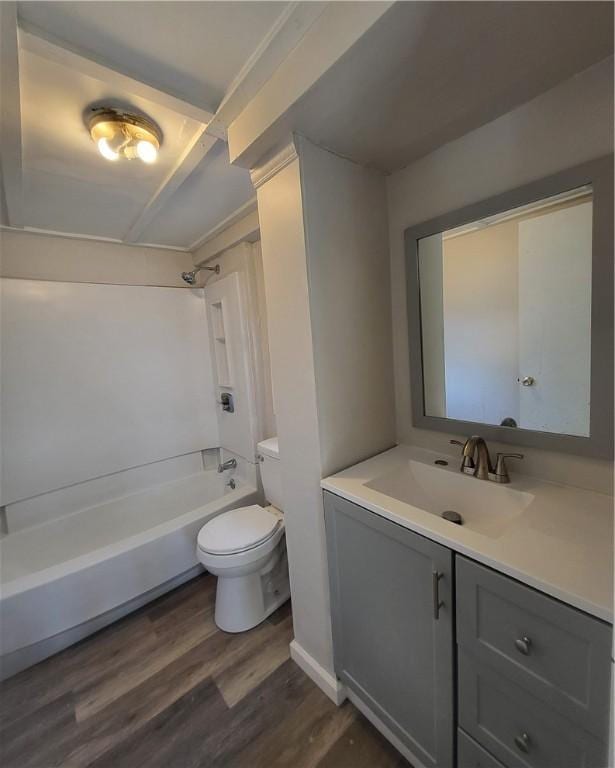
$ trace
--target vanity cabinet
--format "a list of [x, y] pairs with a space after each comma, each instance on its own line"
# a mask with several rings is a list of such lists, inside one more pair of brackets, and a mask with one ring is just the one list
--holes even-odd
[[454, 705], [453, 662], [454, 658], [452, 566], [453, 556], [450, 550], [335, 495], [325, 492], [325, 509], [330, 577], [336, 674], [358, 701], [367, 707], [407, 748], [426, 768], [452, 768], [454, 749]]
[[608, 764], [607, 752], [610, 693], [612, 626], [476, 562], [338, 496], [325, 491], [325, 510], [331, 593], [335, 672], [354, 702], [379, 726], [384, 726], [424, 768], [602, 768]]

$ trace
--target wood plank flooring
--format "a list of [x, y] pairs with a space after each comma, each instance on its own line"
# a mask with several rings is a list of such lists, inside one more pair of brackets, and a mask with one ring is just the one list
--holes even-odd
[[288, 657], [293, 625], [289, 603], [252, 631], [232, 636], [217, 630], [213, 620], [215, 578], [204, 574], [82, 642], [0, 684], [0, 764], [5, 768], [236, 768], [407, 768], [408, 764], [348, 701], [338, 709]]

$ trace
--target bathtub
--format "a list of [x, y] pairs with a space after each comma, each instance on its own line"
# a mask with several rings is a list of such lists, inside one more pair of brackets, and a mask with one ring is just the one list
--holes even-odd
[[234, 490], [225, 486], [224, 478], [214, 470], [209, 470], [79, 511], [43, 524], [7, 535], [0, 540], [0, 680], [5, 678], [81, 639], [194, 576], [202, 569], [196, 558], [196, 538], [201, 525], [226, 510], [259, 501], [256, 487], [239, 482]]

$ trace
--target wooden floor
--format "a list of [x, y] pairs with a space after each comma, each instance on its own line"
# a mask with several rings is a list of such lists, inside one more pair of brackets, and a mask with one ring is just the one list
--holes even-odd
[[280, 765], [295, 768], [407, 768], [407, 764], [348, 701], [338, 709], [289, 658], [292, 623], [288, 604], [253, 631], [236, 635], [219, 632], [213, 621], [215, 578], [205, 574], [93, 636], [0, 685], [0, 763], [3, 768], [84, 768], [196, 768], [202, 766], [221, 768], [273, 768]]

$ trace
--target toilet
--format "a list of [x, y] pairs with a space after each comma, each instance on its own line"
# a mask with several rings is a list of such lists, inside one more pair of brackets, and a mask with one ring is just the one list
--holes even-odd
[[285, 530], [281, 494], [281, 479], [278, 438], [271, 438], [257, 444], [263, 487], [269, 506], [252, 505], [230, 510], [215, 517], [202, 527], [197, 537], [197, 558], [209, 572], [218, 577], [214, 617], [216, 625], [224, 631], [235, 633], [252, 629], [290, 598], [290, 591], [285, 541]]

